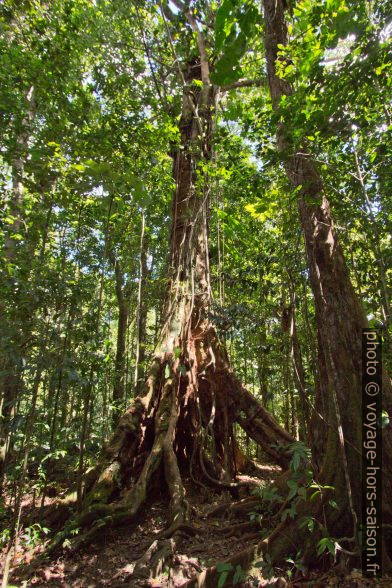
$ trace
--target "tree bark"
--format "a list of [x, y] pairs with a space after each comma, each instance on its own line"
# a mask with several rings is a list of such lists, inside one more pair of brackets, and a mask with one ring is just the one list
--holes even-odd
[[[296, 150], [284, 122], [279, 123], [277, 133], [277, 145], [283, 159], [287, 176], [293, 187], [297, 188], [299, 214], [305, 242], [311, 286], [315, 302], [319, 347], [319, 374], [327, 380], [318, 388], [324, 397], [315, 401], [327, 424], [323, 458], [319, 477], [320, 483], [334, 486], [340, 514], [331, 516], [330, 532], [338, 537], [339, 530], [354, 531], [361, 518], [361, 484], [358, 476], [361, 466], [362, 435], [361, 426], [361, 348], [362, 328], [367, 326], [366, 318], [352, 286], [342, 250], [333, 222], [329, 203], [324, 192], [323, 184], [312, 158], [303, 148]], [[264, 0], [265, 30], [265, 44], [269, 86], [274, 110], [278, 110], [281, 98], [292, 93], [291, 85], [276, 74], [279, 46], [287, 44], [287, 31], [285, 17], [285, 2], [281, 0]], [[384, 520], [392, 521], [389, 497], [392, 491], [392, 443], [390, 425], [384, 429], [383, 467], [385, 472], [383, 480], [383, 498]], [[389, 380], [384, 373], [384, 383], [383, 403], [386, 410], [391, 411], [392, 394]], [[313, 450], [316, 459], [320, 460], [316, 453], [321, 445], [314, 445]]]
[[114, 381], [112, 399], [112, 424], [114, 428], [117, 425], [123, 405], [125, 397], [124, 391], [125, 385], [125, 361], [126, 341], [129, 311], [130, 295], [130, 284], [124, 284], [124, 275], [118, 260], [111, 256], [112, 261], [114, 265], [116, 290], [116, 295], [118, 307], [117, 338], [114, 374]]
[[[295, 441], [240, 383], [231, 369], [224, 348], [218, 340], [210, 315], [211, 296], [208, 257], [208, 227], [209, 187], [206, 177], [197, 173], [197, 164], [200, 158], [208, 159], [210, 151], [211, 112], [214, 104], [214, 89], [203, 81], [203, 87], [191, 82], [201, 79], [201, 65], [196, 61], [187, 64], [184, 74], [186, 86], [180, 123], [181, 147], [174, 155], [173, 170], [176, 188], [173, 200], [168, 292], [164, 322], [155, 352], [142, 391], [120, 419], [111, 440], [104, 450], [99, 463], [86, 482], [82, 511], [77, 523], [83, 530], [75, 541], [75, 546], [90, 540], [105, 526], [134, 520], [146, 497], [148, 489], [158, 476], [170, 495], [170, 511], [168, 535], [173, 533], [188, 520], [189, 511], [182, 479], [184, 475], [220, 487], [233, 488], [232, 478], [235, 471], [232, 431], [235, 420], [278, 463], [286, 467], [290, 456], [286, 446]], [[216, 449], [217, 476], [211, 475], [208, 465], [212, 460]]]
[[[2, 316], [0, 333], [3, 344], [3, 359], [0, 366], [3, 374], [0, 381], [0, 495], [2, 490], [9, 446], [9, 429], [18, 396], [18, 392], [22, 385], [22, 376], [20, 352], [20, 347], [23, 337], [19, 323], [23, 322], [18, 314], [20, 311], [15, 300], [16, 305], [10, 316], [6, 308], [0, 308]], [[20, 230], [22, 221], [24, 190], [24, 172], [26, 152], [31, 131], [30, 127], [35, 115], [36, 108], [34, 87], [31, 86], [25, 96], [26, 106], [26, 113], [20, 123], [20, 127], [16, 140], [16, 152], [12, 167], [12, 188], [8, 214], [12, 221], [6, 233], [5, 238], [3, 256], [5, 266], [3, 270], [4, 282], [11, 285], [9, 293], [10, 299], [14, 299], [13, 277], [17, 269], [17, 259], [18, 253], [16, 245]]]
[[304, 439], [307, 439], [310, 422], [310, 414], [309, 405], [306, 388], [305, 372], [303, 364], [301, 348], [298, 339], [296, 321], [296, 299], [294, 282], [291, 275], [289, 275], [290, 309], [290, 336], [291, 358], [293, 367], [294, 377], [299, 396], [301, 408], [302, 431]]
[[148, 246], [148, 235], [145, 229], [145, 221], [144, 214], [142, 214], [142, 226], [140, 244], [139, 282], [137, 308], [137, 337], [136, 346], [135, 369], [135, 391], [137, 395], [141, 393], [143, 386], [145, 374], [146, 346], [147, 307], [146, 294], [146, 286], [148, 274], [147, 258]]

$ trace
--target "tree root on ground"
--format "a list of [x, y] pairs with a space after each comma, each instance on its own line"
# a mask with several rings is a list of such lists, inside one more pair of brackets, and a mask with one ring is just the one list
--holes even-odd
[[180, 533], [184, 535], [193, 536], [200, 534], [201, 530], [189, 524], [183, 523], [175, 523], [168, 528], [164, 530], [159, 533], [159, 537], [168, 538], [173, 536], [178, 533]]
[[248, 498], [242, 499], [236, 502], [228, 502], [221, 505], [215, 507], [206, 513], [206, 518], [214, 518], [228, 513], [233, 515], [240, 514], [248, 514], [254, 508], [260, 504], [260, 498], [256, 497], [250, 497]]
[[[318, 558], [317, 551], [318, 542], [326, 532], [338, 542], [344, 540], [339, 538], [350, 525], [350, 515], [346, 504], [342, 504], [337, 511], [321, 493], [316, 500], [310, 502], [309, 497], [300, 501], [297, 506], [297, 513], [295, 518], [282, 520], [273, 528], [267, 537], [227, 559], [224, 563], [231, 564], [231, 570], [221, 588], [232, 585], [232, 579], [236, 566], [241, 566], [243, 573], [249, 573], [252, 568], [268, 554], [268, 565], [280, 565], [285, 563], [287, 557], [295, 557], [299, 550], [303, 552], [302, 558], [305, 568], [315, 564]], [[216, 588], [220, 575], [218, 564], [208, 568], [184, 584], [182, 588]], [[304, 516], [311, 518], [316, 522], [311, 533], [302, 522]], [[351, 555], [358, 560], [358, 555], [354, 550]]]
[[165, 564], [170, 564], [174, 556], [176, 549], [176, 543], [174, 538], [166, 539], [155, 540], [149, 547], [141, 558], [136, 563], [131, 577], [136, 580], [137, 579], [151, 578], [159, 576], [164, 570]]
[[[232, 577], [235, 572], [236, 566], [240, 566], [245, 573], [249, 571], [257, 561], [260, 561], [265, 553], [270, 552], [271, 547], [276, 540], [280, 537], [283, 530], [287, 525], [281, 522], [272, 533], [265, 539], [227, 559], [223, 563], [231, 564], [233, 572], [229, 572], [225, 581], [221, 586], [221, 588], [232, 585]], [[182, 585], [182, 588], [215, 588], [218, 584], [220, 576], [220, 571], [218, 571], [218, 563], [204, 570]], [[284, 545], [283, 550], [287, 550], [287, 545]]]
[[[226, 474], [232, 471], [226, 462], [234, 457], [224, 443], [235, 420], [239, 422], [252, 438], [259, 442], [281, 466], [287, 465], [289, 455], [284, 448], [293, 438], [280, 427], [273, 417], [244, 389], [231, 370], [224, 354], [219, 348], [214, 329], [200, 324], [198, 318], [198, 327], [184, 346], [182, 335], [170, 342], [171, 347], [182, 352], [165, 351], [155, 356], [142, 395], [134, 400], [132, 405], [123, 416], [109, 444], [104, 450], [100, 464], [91, 472], [85, 485], [86, 492], [81, 512], [68, 521], [63, 530], [56, 535], [46, 551], [46, 556], [64, 545], [70, 551], [74, 551], [94, 540], [109, 528], [134, 523], [147, 498], [153, 476], [162, 468], [164, 481], [170, 496], [168, 527], [158, 537], [158, 544], [148, 550], [151, 556], [163, 546], [166, 551], [172, 539], [180, 534], [196, 535], [200, 532], [189, 524], [190, 510], [179, 466], [182, 460], [192, 455], [190, 466], [191, 478], [195, 444], [211, 409], [217, 388], [227, 390], [227, 409], [226, 420], [222, 417], [213, 432], [226, 453], [218, 458], [223, 462]], [[251, 498], [219, 507], [206, 516], [212, 516], [226, 512], [246, 516], [259, 502], [259, 498]], [[202, 450], [199, 444], [200, 462], [197, 475], [206, 478], [213, 485], [233, 491], [242, 486], [249, 486], [248, 482], [233, 482], [215, 479], [207, 469]], [[229, 535], [253, 531], [257, 526], [253, 523], [244, 523], [226, 531]], [[137, 455], [143, 455], [144, 463], [139, 463]], [[272, 445], [282, 446], [282, 450], [277, 452]], [[203, 413], [197, 408], [203, 403]], [[199, 373], [206, 374], [200, 381]], [[204, 350], [211, 350], [211, 357]], [[180, 367], [186, 370], [186, 377]]]
[[226, 538], [233, 536], [238, 536], [246, 532], [255, 530], [261, 527], [259, 521], [251, 521], [244, 523], [240, 523], [233, 525], [227, 526], [229, 527], [218, 528], [214, 530], [216, 534], [222, 535]]

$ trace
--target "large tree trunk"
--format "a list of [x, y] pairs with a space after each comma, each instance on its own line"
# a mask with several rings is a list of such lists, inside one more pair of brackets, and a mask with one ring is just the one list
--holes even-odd
[[[297, 188], [299, 214], [305, 242], [311, 286], [315, 302], [318, 346], [318, 380], [316, 384], [316, 399], [311, 422], [312, 460], [313, 474], [321, 490], [315, 500], [309, 500], [315, 489], [307, 488], [305, 500], [295, 499], [297, 513], [296, 518], [279, 523], [267, 538], [230, 558], [230, 571], [223, 585], [231, 585], [237, 565], [246, 570], [269, 553], [269, 564], [284, 563], [288, 556], [301, 552], [307, 565], [316, 564], [318, 541], [324, 534], [341, 542], [341, 547], [354, 557], [353, 563], [358, 567], [361, 546], [357, 544], [357, 535], [362, 518], [361, 506], [362, 482], [360, 475], [362, 464], [362, 415], [361, 411], [362, 331], [367, 325], [366, 318], [352, 286], [342, 250], [333, 224], [329, 203], [325, 195], [321, 179], [311, 157], [302, 146], [297, 152], [284, 122], [279, 123], [277, 133], [277, 145], [283, 160], [287, 176], [293, 187]], [[265, 42], [268, 80], [274, 110], [278, 110], [281, 97], [292, 93], [292, 87], [276, 73], [279, 48], [287, 44], [287, 33], [285, 17], [286, 0], [263, 0], [265, 23]], [[392, 520], [390, 498], [392, 490], [392, 438], [390, 425], [383, 430], [383, 473], [382, 496], [383, 524], [390, 528]], [[218, 566], [212, 566], [185, 585], [190, 586], [216, 587], [220, 575]], [[383, 372], [383, 408], [391, 414], [392, 394], [389, 378]], [[384, 572], [391, 569], [391, 543], [383, 542]], [[302, 522], [305, 515], [316, 521], [311, 534]], [[283, 476], [278, 487], [283, 491], [285, 484]], [[330, 497], [334, 499], [338, 507], [331, 507]]]
[[[334, 486], [338, 510], [330, 513], [328, 530], [331, 536], [347, 535], [355, 531], [361, 519], [361, 483], [358, 473], [361, 469], [362, 441], [361, 415], [362, 330], [367, 324], [365, 315], [352, 286], [341, 246], [332, 220], [330, 206], [325, 194], [321, 179], [311, 157], [303, 148], [296, 150], [283, 121], [278, 125], [277, 138], [278, 148], [282, 155], [287, 176], [293, 187], [298, 189], [298, 208], [305, 242], [311, 287], [314, 295], [319, 346], [319, 374], [327, 379], [319, 389], [326, 397], [317, 400], [316, 404], [327, 424], [323, 445], [325, 449], [318, 478], [320, 484]], [[278, 109], [281, 97], [293, 93], [290, 85], [276, 74], [279, 46], [287, 45], [287, 33], [284, 10], [286, 5], [283, 0], [264, 0], [265, 28], [265, 40], [268, 80], [274, 109]], [[391, 523], [391, 508], [389, 498], [392, 491], [392, 441], [391, 430], [389, 426], [384, 430], [383, 445], [383, 498], [384, 522]], [[392, 394], [389, 379], [384, 375], [383, 403], [386, 410], [391, 410]], [[315, 415], [312, 428], [319, 426], [319, 416]], [[313, 449], [314, 453], [322, 447], [318, 443]], [[320, 461], [320, 455], [315, 455], [316, 461]]]
[[209, 158], [209, 141], [213, 88], [205, 83], [201, 89], [191, 81], [201, 79], [200, 63], [188, 63], [185, 75], [188, 91], [184, 94], [182, 115], [180, 123], [181, 147], [175, 154], [173, 167], [176, 189], [173, 199], [169, 280], [165, 320], [142, 391], [121, 418], [111, 440], [105, 449], [99, 464], [86, 480], [85, 497], [82, 512], [77, 522], [84, 530], [75, 541], [76, 546], [89, 540], [104, 526], [133, 520], [144, 502], [148, 490], [157, 478], [166, 485], [170, 498], [169, 535], [187, 522], [189, 512], [182, 480], [183, 476], [232, 490], [236, 485], [232, 481], [235, 468], [233, 433], [233, 424], [236, 420], [271, 458], [285, 467], [291, 455], [286, 446], [295, 441], [256, 400], [242, 386], [230, 368], [225, 350], [219, 341], [209, 315], [211, 299], [208, 260], [208, 186], [205, 178], [196, 174], [198, 158]]
[[[318, 381], [316, 385], [316, 398], [311, 427], [313, 473], [320, 487], [327, 486], [334, 488], [321, 490], [315, 500], [309, 500], [315, 489], [307, 488], [305, 500], [296, 499], [297, 516], [279, 523], [267, 538], [230, 558], [227, 577], [221, 586], [233, 585], [233, 575], [239, 565], [244, 572], [268, 553], [270, 564], [284, 563], [288, 557], [301, 552], [307, 565], [316, 564], [318, 540], [322, 537], [321, 527], [326, 535], [337, 539], [346, 552], [354, 555], [354, 562], [357, 567], [360, 560], [360, 548], [355, 541], [362, 517], [361, 508], [362, 481], [360, 475], [362, 463], [362, 416], [361, 412], [362, 330], [367, 326], [365, 315], [353, 289], [340, 244], [332, 221], [329, 203], [325, 195], [321, 179], [310, 156], [303, 147], [296, 151], [283, 121], [278, 124], [277, 145], [283, 159], [287, 176], [293, 187], [298, 188], [298, 208], [307, 254], [310, 282], [315, 302], [318, 345]], [[268, 79], [273, 106], [278, 111], [281, 97], [293, 93], [290, 85], [276, 74], [279, 47], [287, 45], [287, 32], [285, 18], [286, 0], [263, 0], [265, 23], [265, 43]], [[382, 496], [383, 522], [389, 528], [392, 521], [390, 497], [392, 493], [392, 438], [390, 425], [383, 430], [383, 473]], [[221, 576], [218, 566], [212, 566], [185, 584], [186, 588], [196, 587], [215, 588]], [[390, 381], [383, 372], [383, 408], [391, 414], [392, 396]], [[391, 544], [383, 541], [384, 572], [391, 569]], [[301, 524], [304, 516], [311, 517], [316, 521], [313, 532], [309, 532], [306, 525]], [[330, 506], [330, 497], [337, 503], [337, 509]], [[282, 476], [280, 490], [285, 485]]]

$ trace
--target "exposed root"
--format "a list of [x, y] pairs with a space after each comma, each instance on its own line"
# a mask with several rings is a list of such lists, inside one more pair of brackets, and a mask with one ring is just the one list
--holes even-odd
[[[242, 570], [246, 571], [250, 570], [254, 563], [261, 560], [264, 553], [269, 552], [269, 546], [274, 539], [279, 535], [286, 525], [282, 523], [271, 533], [269, 537], [260, 542], [255, 544], [227, 559], [224, 562], [232, 565], [232, 572], [229, 572], [224, 583], [220, 584], [221, 588], [232, 585], [233, 574], [237, 565], [241, 566]], [[182, 585], [182, 588], [216, 588], [219, 581], [220, 573], [216, 565], [208, 568], [187, 582]]]
[[171, 411], [168, 427], [163, 446], [164, 454], [165, 477], [170, 493], [170, 509], [171, 527], [175, 528], [178, 524], [183, 524], [187, 522], [189, 518], [189, 505], [185, 497], [185, 490], [182, 481], [178, 465], [177, 458], [174, 452], [173, 443], [176, 425], [178, 418], [178, 412], [176, 400], [176, 395], [173, 384], [171, 387], [172, 396]]
[[189, 524], [181, 523], [174, 523], [168, 528], [162, 531], [159, 535], [159, 537], [169, 538], [179, 534], [190, 536], [194, 536], [200, 533], [200, 530]]
[[252, 483], [246, 482], [227, 482], [218, 480], [210, 475], [207, 470], [205, 466], [203, 455], [203, 451], [199, 451], [199, 457], [200, 465], [204, 475], [208, 480], [210, 482], [215, 486], [223, 488], [232, 489], [236, 489], [242, 487], [248, 486]]
[[255, 530], [261, 527], [258, 521], [250, 521], [252, 522], [240, 523], [235, 525], [231, 525], [228, 527], [219, 528], [215, 529], [215, 534], [221, 534], [228, 538], [232, 536], [239, 536], [246, 532]]
[[234, 514], [244, 513], [245, 514], [249, 513], [255, 507], [260, 504], [260, 499], [256, 497], [249, 497], [233, 503], [229, 502], [225, 503], [214, 508], [207, 513], [207, 518], [213, 518], [227, 513]]
[[[288, 556], [297, 553], [300, 546], [304, 552], [303, 558], [305, 566], [313, 565], [317, 559], [316, 548], [319, 540], [323, 535], [317, 524], [311, 534], [301, 523], [303, 515], [312, 516], [315, 520], [328, 521], [328, 531], [330, 535], [339, 538], [342, 531], [348, 528], [350, 521], [347, 517], [348, 516], [346, 505], [342, 505], [341, 509], [337, 510], [326, 504], [322, 496], [318, 500], [310, 503], [309, 500], [302, 500], [297, 507], [297, 515], [295, 519], [282, 521], [272, 530], [269, 536], [226, 560], [225, 563], [231, 564], [232, 570], [228, 575], [225, 582], [222, 586], [231, 586], [233, 574], [237, 565], [247, 572], [268, 553], [270, 561], [274, 565], [284, 562]], [[183, 585], [183, 587], [192, 588], [196, 587], [213, 588], [217, 586], [220, 575], [216, 565], [205, 570]], [[357, 557], [357, 552], [350, 552], [351, 556]], [[253, 540], [251, 535], [248, 540]]]
[[141, 558], [136, 562], [132, 576], [133, 579], [153, 577], [159, 576], [164, 569], [165, 565], [172, 562], [176, 549], [176, 543], [178, 538], [182, 535], [195, 535], [200, 532], [189, 524], [179, 523], [174, 526], [172, 524], [170, 528], [160, 533], [158, 538], [152, 543]]
[[[258, 444], [259, 444], [271, 459], [285, 469], [287, 469], [291, 456], [283, 448], [287, 445], [296, 441], [289, 433], [282, 428], [274, 418], [254, 397], [242, 384], [235, 375], [229, 366], [226, 364], [223, 379], [230, 394], [231, 401], [236, 408], [236, 420], [247, 434]], [[278, 451], [271, 446], [274, 445], [280, 445], [283, 450]]]
[[[169, 527], [160, 534], [158, 541], [173, 539], [178, 534], [196, 535], [199, 531], [189, 524], [190, 510], [180, 472], [178, 459], [191, 455], [189, 466], [191, 477], [195, 481], [196, 475], [203, 477], [211, 484], [234, 492], [241, 487], [247, 487], [252, 482], [230, 482], [230, 476], [236, 471], [234, 450], [229, 441], [234, 420], [238, 421], [248, 433], [281, 465], [287, 465], [288, 455], [271, 447], [274, 443], [283, 446], [292, 441], [291, 436], [281, 428], [273, 418], [242, 386], [231, 371], [224, 353], [221, 349], [213, 329], [200, 323], [198, 318], [197, 329], [187, 337], [187, 346], [184, 347], [182, 335], [170, 339], [172, 348], [184, 350], [179, 355], [167, 350], [155, 356], [142, 395], [136, 399], [120, 420], [116, 431], [104, 452], [100, 465], [89, 475], [82, 512], [66, 524], [64, 530], [55, 537], [47, 553], [64, 544], [65, 538], [70, 549], [74, 550], [93, 541], [105, 529], [134, 522], [146, 500], [154, 473], [163, 465], [164, 478], [170, 495]], [[203, 443], [207, 430], [206, 415], [210, 414], [211, 438], [217, 445], [218, 462], [223, 464], [222, 479], [215, 478], [208, 469], [203, 452]], [[252, 497], [232, 504], [218, 506], [206, 516], [216, 516], [227, 512], [231, 515], [245, 516], [259, 504], [259, 499]], [[227, 536], [252, 532], [259, 528], [256, 522], [246, 522], [222, 531]], [[215, 418], [215, 401], [219, 390], [228, 392], [219, 402], [220, 418]], [[181, 316], [173, 316], [172, 332], [178, 332]], [[157, 545], [149, 550], [144, 566], [161, 547]], [[196, 473], [193, 467], [196, 461], [200, 461]], [[171, 543], [163, 543], [166, 551]], [[132, 487], [125, 487], [131, 479]], [[202, 380], [198, 380], [200, 374], [205, 374]], [[185, 376], [181, 366], [187, 369]]]
[[94, 484], [93, 484], [84, 501], [84, 506], [97, 502], [101, 502], [105, 500], [108, 500], [115, 490], [119, 488], [118, 483], [120, 468], [120, 464], [118, 460], [115, 460], [107, 465], [95, 480]]
[[241, 538], [243, 542], [253, 542], [259, 539], [260, 537], [260, 530], [257, 532], [244, 534]]
[[171, 539], [160, 539], [153, 542], [142, 557], [136, 562], [132, 575], [132, 579], [145, 578], [151, 578], [159, 576], [164, 570], [165, 564], [170, 564], [175, 553], [176, 547], [175, 539], [169, 538]]

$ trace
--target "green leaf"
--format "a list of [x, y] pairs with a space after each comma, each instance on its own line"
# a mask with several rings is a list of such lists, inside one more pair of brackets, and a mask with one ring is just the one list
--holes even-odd
[[300, 487], [298, 490], [298, 495], [301, 499], [306, 500], [307, 492], [305, 487]]
[[299, 527], [302, 528], [307, 527], [310, 532], [313, 532], [314, 528], [314, 520], [312, 517], [306, 516], [302, 518], [299, 524]]
[[202, 88], [203, 86], [203, 84], [202, 80], [194, 79], [192, 81], [192, 85]]
[[294, 480], [289, 480], [287, 483], [290, 489], [289, 493], [287, 497], [287, 500], [291, 500], [294, 496], [296, 496], [298, 490], [298, 486], [297, 482], [293, 481]]
[[222, 588], [224, 585], [228, 576], [229, 571], [223, 571], [222, 573], [221, 571], [219, 578], [217, 588]]
[[217, 570], [220, 574], [218, 582], [218, 588], [222, 588], [224, 585], [227, 579], [229, 572], [233, 570], [234, 568], [232, 564], [223, 562], [217, 564]]
[[333, 539], [329, 537], [324, 537], [319, 541], [318, 546], [317, 554], [320, 555], [326, 551], [329, 551], [330, 554], [334, 556], [336, 555], [336, 550], [339, 546], [339, 544]]
[[231, 571], [233, 570], [233, 565], [230, 563], [223, 562], [217, 564], [217, 570], [218, 572]]
[[295, 452], [290, 463], [290, 465], [293, 470], [293, 471], [297, 471], [299, 467], [301, 461], [301, 457], [299, 453], [297, 452]]
[[222, 4], [221, 4], [216, 13], [215, 22], [215, 47], [217, 51], [221, 50], [225, 39], [233, 23], [233, 13], [234, 5], [231, 0], [223, 0]]
[[234, 572], [232, 583], [233, 581], [233, 585], [237, 585], [237, 584], [246, 580], [246, 575], [244, 571], [241, 566], [241, 565], [238, 564], [236, 567], [235, 574]]

